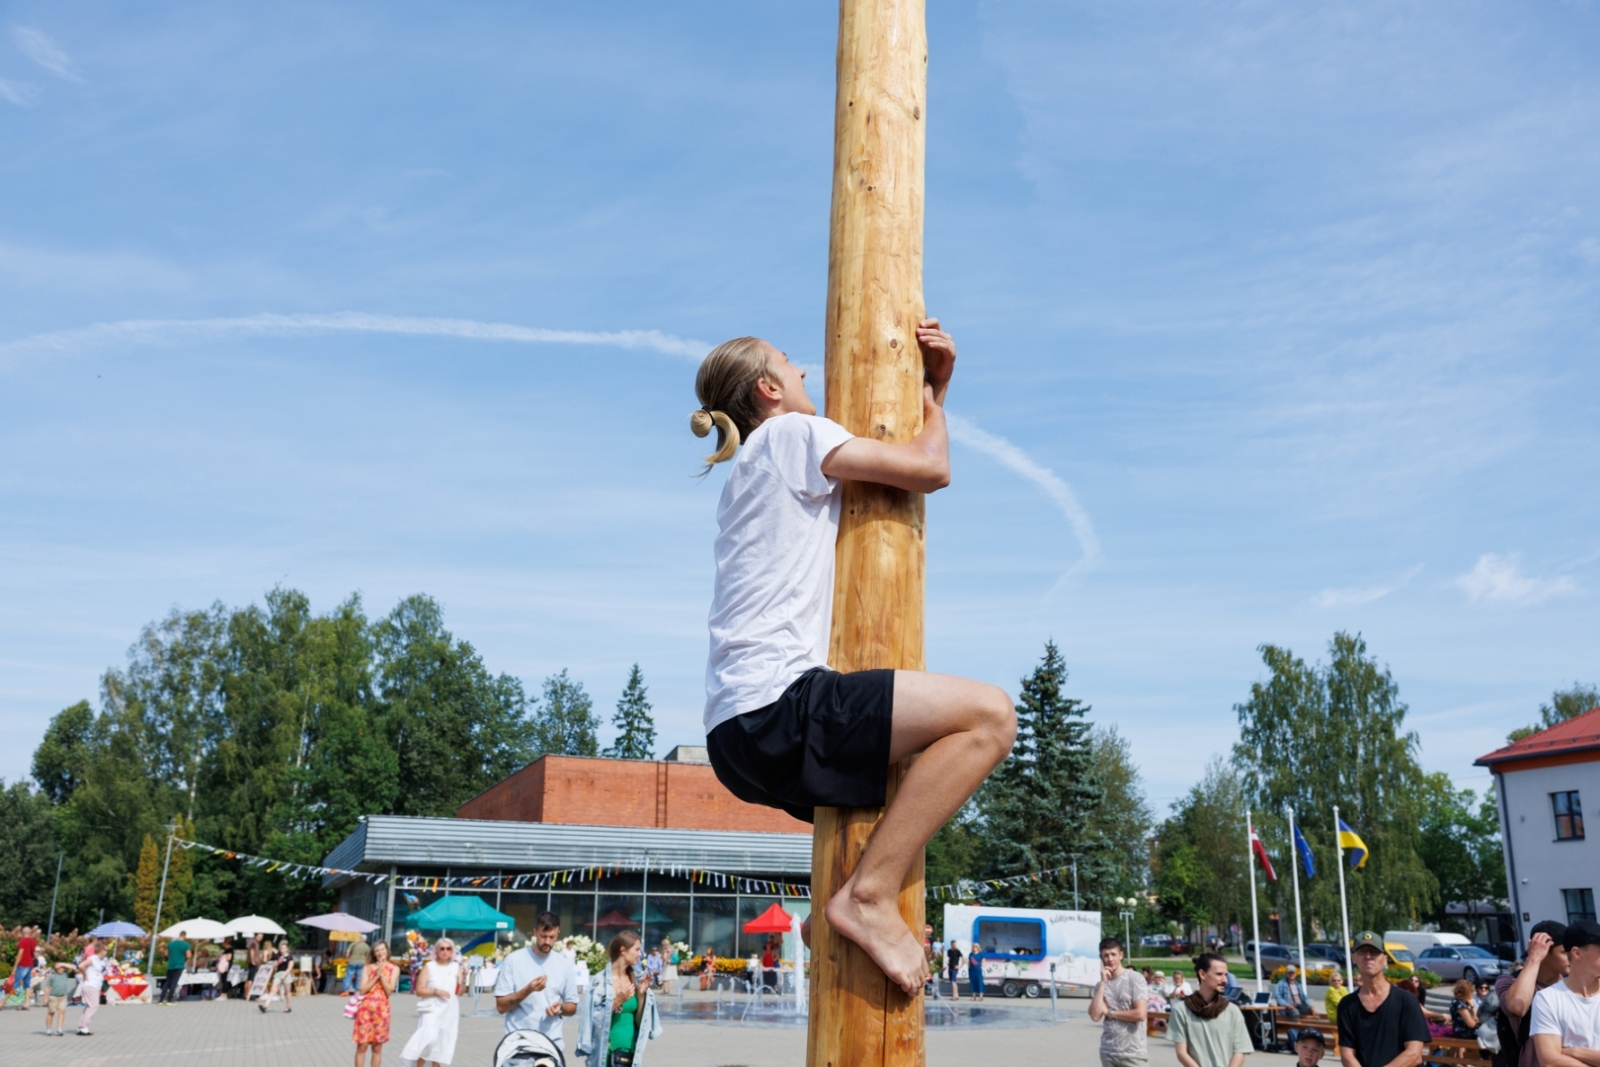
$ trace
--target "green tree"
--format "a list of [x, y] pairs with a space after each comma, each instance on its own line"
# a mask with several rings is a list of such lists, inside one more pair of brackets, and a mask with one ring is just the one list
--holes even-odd
[[[1465, 925], [1471, 934], [1480, 905], [1486, 901], [1500, 901], [1506, 897], [1505, 872], [1497, 808], [1491, 792], [1480, 804], [1473, 789], [1457, 790], [1443, 772], [1426, 775], [1422, 781], [1422, 817], [1418, 853], [1439, 884], [1439, 894], [1435, 908], [1427, 917], [1442, 928]], [[1467, 922], [1446, 914], [1448, 904], [1467, 904]]]
[[[1017, 710], [1018, 728], [1013, 751], [979, 791], [987, 877], [1000, 877], [1072, 866], [1072, 853], [1079, 853], [1079, 877], [1084, 905], [1091, 907], [1108, 896], [1115, 870], [1104, 838], [1094, 836], [1094, 818], [1105, 796], [1095, 764], [1085, 704], [1062, 694], [1068, 671], [1053, 642], [1047, 642], [1041, 664], [1024, 680]], [[985, 894], [994, 904], [1021, 907], [1058, 907], [1072, 903], [1072, 883], [1070, 873], [1059, 878], [1006, 887]]]
[[30, 788], [26, 782], [17, 781], [6, 787], [0, 782], [0, 928], [36, 924], [44, 927], [47, 921], [58, 853], [54, 806], [47, 794]]
[[1554, 691], [1550, 703], [1540, 705], [1540, 721], [1536, 724], [1514, 730], [1508, 735], [1508, 742], [1514, 743], [1542, 730], [1558, 725], [1600, 705], [1600, 687], [1574, 682], [1568, 689]]
[[153, 932], [159, 930], [156, 913], [161, 876], [161, 869], [164, 858], [162, 849], [158, 847], [153, 835], [146, 834], [141, 845], [137, 867], [134, 876], [134, 923], [144, 929]]
[[40, 744], [32, 756], [32, 778], [52, 803], [61, 804], [73, 793], [79, 784], [95, 717], [88, 700], [82, 700], [58, 712], [52, 719]]
[[[1364, 869], [1346, 871], [1352, 929], [1394, 927], [1434, 911], [1439, 885], [1418, 854], [1422, 808], [1417, 734], [1404, 729], [1406, 711], [1390, 673], [1369, 656], [1360, 636], [1337, 633], [1329, 645], [1329, 664], [1310, 667], [1286, 649], [1264, 644], [1260, 650], [1271, 677], [1252, 685], [1249, 700], [1236, 706], [1241, 733], [1233, 754], [1247, 797], [1272, 854], [1291, 858], [1283, 810], [1292, 804], [1314, 855], [1326, 858], [1318, 877], [1301, 883], [1307, 925], [1331, 931], [1339, 928], [1338, 886], [1327, 865], [1334, 857], [1333, 806], [1367, 843], [1370, 855]], [[1276, 905], [1287, 909], [1287, 877], [1276, 888]]]
[[1154, 816], [1145, 798], [1141, 774], [1132, 757], [1129, 742], [1112, 726], [1093, 726], [1090, 735], [1090, 749], [1095, 778], [1103, 795], [1089, 817], [1089, 840], [1101, 842], [1110, 883], [1095, 886], [1100, 899], [1133, 895], [1144, 891], [1149, 881], [1152, 835]]
[[1241, 783], [1232, 766], [1218, 757], [1208, 763], [1201, 781], [1173, 806], [1172, 814], [1159, 829], [1153, 879], [1162, 916], [1185, 926], [1210, 925], [1223, 929], [1246, 920], [1250, 913], [1248, 870], [1249, 857], [1245, 849], [1245, 804]]
[[636, 662], [632, 667], [611, 722], [618, 732], [614, 743], [606, 748], [603, 755], [613, 758], [643, 760], [653, 759], [656, 742], [656, 731], [640, 667]]
[[533, 748], [540, 754], [580, 756], [594, 756], [599, 754], [597, 735], [600, 721], [592, 709], [592, 702], [580, 682], [573, 681], [565, 669], [547, 678], [543, 684], [543, 700], [533, 719]]
[[378, 664], [379, 715], [396, 755], [398, 779], [394, 810], [399, 814], [451, 815], [458, 805], [532, 759], [537, 734], [520, 681], [506, 675], [491, 676], [473, 647], [446, 632], [438, 604], [426, 596], [412, 596], [401, 602], [375, 629]]

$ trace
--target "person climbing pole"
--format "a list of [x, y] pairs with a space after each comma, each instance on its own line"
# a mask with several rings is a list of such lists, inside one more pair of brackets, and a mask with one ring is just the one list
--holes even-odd
[[699, 438], [717, 432], [717, 447], [704, 468], [733, 459], [718, 507], [705, 717], [710, 760], [719, 779], [739, 799], [778, 808], [811, 823], [814, 807], [883, 808], [891, 766], [916, 755], [853, 873], [825, 905], [828, 925], [861, 947], [892, 982], [914, 997], [930, 976], [923, 946], [897, 910], [897, 896], [912, 864], [926, 844], [1010, 751], [1016, 727], [1014, 706], [1005, 691], [985, 683], [923, 671], [871, 670], [842, 673], [827, 667], [842, 482], [878, 483], [913, 493], [933, 493], [951, 481], [943, 405], [956, 361], [956, 344], [935, 319], [925, 319], [916, 330], [924, 367], [922, 430], [908, 443], [892, 443], [852, 434], [817, 412], [805, 389], [806, 373], [766, 340], [742, 336], [715, 347], [701, 363], [694, 386], [702, 406], [691, 415], [691, 429]]

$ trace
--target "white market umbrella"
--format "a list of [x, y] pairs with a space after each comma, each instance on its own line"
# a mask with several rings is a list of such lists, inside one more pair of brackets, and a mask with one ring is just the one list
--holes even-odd
[[296, 921], [300, 925], [308, 926], [331, 932], [341, 932], [359, 934], [366, 934], [379, 929], [378, 925], [343, 912], [336, 912], [327, 914], [309, 917]]
[[176, 937], [189, 937], [207, 940], [217, 940], [230, 936], [231, 932], [230, 926], [217, 921], [203, 918], [196, 918], [181, 921], [160, 932], [158, 936], [170, 939]]
[[286, 931], [279, 925], [271, 920], [260, 916], [252, 915], [235, 918], [226, 924], [227, 931], [232, 934], [247, 936], [258, 934], [285, 935]]

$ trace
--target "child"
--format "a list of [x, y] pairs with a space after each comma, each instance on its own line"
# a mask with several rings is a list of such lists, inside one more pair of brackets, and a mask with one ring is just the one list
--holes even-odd
[[710, 759], [719, 779], [736, 796], [811, 820], [814, 806], [882, 807], [890, 766], [916, 755], [852, 876], [829, 899], [825, 913], [832, 928], [862, 947], [892, 982], [914, 997], [929, 976], [922, 945], [898, 913], [896, 898], [914, 857], [1010, 751], [1016, 715], [1008, 695], [992, 685], [919, 671], [871, 670], [842, 674], [827, 667], [842, 480], [873, 482], [912, 492], [933, 492], [949, 483], [948, 439], [942, 407], [956, 357], [954, 341], [930, 318], [916, 330], [924, 361], [923, 429], [903, 445], [854, 435], [817, 413], [804, 388], [805, 373], [765, 341], [745, 336], [719, 345], [701, 363], [695, 385], [702, 407], [691, 416], [691, 429], [702, 438], [716, 428], [719, 445], [706, 464], [734, 460], [719, 502], [705, 718]]
[[64, 1036], [65, 1015], [68, 1001], [78, 981], [77, 976], [72, 973], [71, 964], [65, 961], [57, 961], [47, 979], [48, 993], [46, 1021], [47, 1035]]
[[1297, 1067], [1317, 1067], [1326, 1052], [1326, 1045], [1324, 1037], [1319, 1031], [1312, 1029], [1302, 1029], [1296, 1034], [1293, 1045], [1297, 1058]]

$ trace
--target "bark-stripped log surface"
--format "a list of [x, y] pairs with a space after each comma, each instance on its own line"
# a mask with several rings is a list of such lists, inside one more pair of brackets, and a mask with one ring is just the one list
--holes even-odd
[[[852, 432], [895, 442], [909, 442], [921, 428], [922, 363], [914, 329], [924, 315], [922, 280], [926, 38], [923, 0], [841, 0], [826, 337], [826, 414]], [[870, 809], [817, 809], [813, 852], [813, 959], [807, 1067], [920, 1067], [924, 1064], [922, 998], [907, 999], [859, 948], [829, 930], [822, 908], [853, 869], [881, 813]], [[843, 490], [829, 662], [844, 671], [874, 668], [923, 669], [924, 498], [878, 485], [847, 483]], [[919, 858], [900, 894], [900, 910], [919, 937], [924, 925], [923, 865]], [[891, 774], [891, 797], [899, 771]]]

